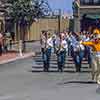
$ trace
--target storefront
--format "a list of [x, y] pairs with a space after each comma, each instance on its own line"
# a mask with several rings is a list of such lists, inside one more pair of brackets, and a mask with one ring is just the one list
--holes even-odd
[[92, 29], [96, 27], [99, 28], [100, 28], [100, 15], [91, 15], [87, 14], [89, 15], [84, 14], [81, 21], [81, 31], [85, 30], [88, 31], [91, 27]]
[[79, 32], [85, 30], [87, 30], [91, 27], [100, 27], [100, 19], [99, 21], [100, 17], [100, 0], [82, 0], [78, 1], [80, 0], [75, 0], [73, 4], [73, 9], [74, 23], [74, 30], [75, 32]]

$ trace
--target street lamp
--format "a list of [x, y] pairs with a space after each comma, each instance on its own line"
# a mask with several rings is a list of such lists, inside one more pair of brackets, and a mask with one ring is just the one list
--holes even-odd
[[60, 27], [61, 23], [61, 9], [57, 9], [54, 11], [54, 15], [57, 16], [58, 20], [58, 31], [60, 34], [61, 29], [61, 25]]

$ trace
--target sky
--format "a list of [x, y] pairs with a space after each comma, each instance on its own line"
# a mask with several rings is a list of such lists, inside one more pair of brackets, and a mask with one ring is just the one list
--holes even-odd
[[68, 14], [72, 13], [72, 1], [74, 0], [48, 0], [49, 3], [51, 8], [52, 8], [52, 10], [59, 9], [63, 10], [61, 11]]

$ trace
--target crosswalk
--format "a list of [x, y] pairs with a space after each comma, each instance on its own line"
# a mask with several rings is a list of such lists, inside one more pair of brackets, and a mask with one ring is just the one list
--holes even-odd
[[[39, 72], [43, 71], [43, 62], [41, 53], [39, 53], [33, 58], [33, 62], [32, 71], [37, 71], [35, 72], [39, 71], [41, 71]], [[66, 56], [65, 67], [64, 68], [64, 72], [75, 72], [76, 71], [75, 66], [75, 65], [71, 56]], [[56, 54], [52, 54], [51, 56], [50, 65], [49, 71], [52, 71], [50, 72], [54, 71], [54, 72], [58, 70], [57, 65], [57, 58]], [[91, 70], [89, 67], [89, 65], [85, 59], [83, 59], [82, 64], [81, 72], [90, 72]]]

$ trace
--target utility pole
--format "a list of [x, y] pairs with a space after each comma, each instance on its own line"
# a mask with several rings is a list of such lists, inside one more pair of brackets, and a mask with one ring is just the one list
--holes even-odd
[[60, 34], [61, 30], [61, 9], [58, 9], [59, 14], [58, 15], [58, 31]]

